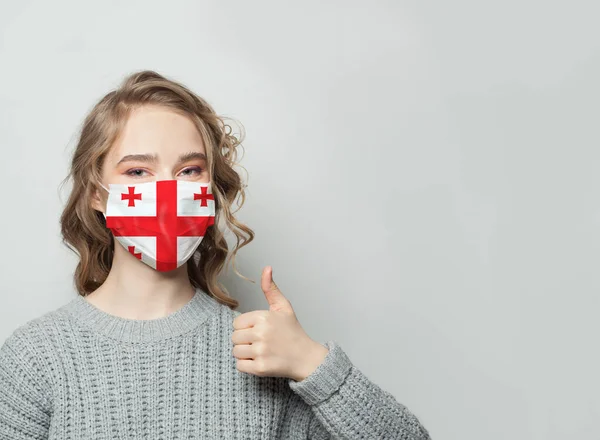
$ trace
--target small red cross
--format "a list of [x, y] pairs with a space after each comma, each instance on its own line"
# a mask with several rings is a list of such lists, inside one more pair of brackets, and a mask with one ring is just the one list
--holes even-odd
[[196, 200], [200, 199], [201, 201], [201, 207], [207, 207], [208, 205], [207, 200], [214, 200], [214, 198], [213, 194], [209, 194], [207, 193], [208, 189], [207, 187], [201, 187], [201, 194], [194, 193], [194, 200]]
[[131, 186], [129, 187], [128, 188], [128, 193], [122, 193], [121, 196], [121, 200], [128, 200], [128, 207], [135, 207], [135, 199], [140, 200], [142, 199], [142, 195], [141, 193], [137, 194], [134, 194], [135, 188], [136, 187]]
[[142, 260], [141, 259], [141, 253], [136, 253], [135, 250], [135, 246], [128, 246], [128, 251], [138, 259]]

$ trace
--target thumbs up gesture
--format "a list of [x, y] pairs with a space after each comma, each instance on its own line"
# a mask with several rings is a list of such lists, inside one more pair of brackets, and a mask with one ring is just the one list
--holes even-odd
[[258, 310], [239, 315], [233, 321], [233, 328], [232, 339], [234, 346], [232, 352], [237, 361], [237, 367], [239, 371], [259, 376], [285, 377], [300, 381], [309, 376], [321, 363], [325, 358], [328, 352], [327, 347], [311, 339], [303, 329], [297, 319], [291, 304], [279, 289], [272, 278], [272, 267], [268, 266], [263, 269], [261, 280], [261, 286], [269, 306], [269, 310]]

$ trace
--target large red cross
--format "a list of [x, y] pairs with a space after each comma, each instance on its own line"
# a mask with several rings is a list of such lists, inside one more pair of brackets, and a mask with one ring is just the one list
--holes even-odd
[[[163, 271], [174, 270], [177, 266], [177, 237], [188, 236], [204, 236], [206, 228], [214, 224], [214, 216], [177, 216], [177, 180], [156, 181], [156, 192], [157, 208], [156, 217], [144, 216], [107, 216], [106, 221], [106, 226], [111, 229], [115, 236], [156, 236], [156, 248], [157, 270]], [[163, 235], [158, 232], [165, 231], [168, 233]]]

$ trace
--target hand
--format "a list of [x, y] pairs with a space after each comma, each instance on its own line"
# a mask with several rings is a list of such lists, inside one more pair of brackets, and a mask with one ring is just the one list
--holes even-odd
[[258, 310], [242, 314], [234, 319], [232, 339], [234, 346], [232, 352], [237, 359], [237, 367], [239, 371], [259, 376], [285, 377], [300, 381], [309, 376], [324, 360], [328, 352], [327, 347], [311, 339], [303, 329], [297, 319], [291, 304], [281, 292], [273, 280], [271, 265], [263, 269], [261, 280], [261, 287], [269, 305], [269, 310]]

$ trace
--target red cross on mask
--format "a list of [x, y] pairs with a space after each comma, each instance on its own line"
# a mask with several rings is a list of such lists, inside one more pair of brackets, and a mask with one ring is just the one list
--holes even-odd
[[214, 196], [211, 194], [207, 194], [208, 188], [206, 187], [201, 187], [201, 193], [199, 194], [194, 194], [194, 200], [200, 199], [202, 203], [199, 205], [204, 207], [208, 206], [208, 200], [214, 200]]
[[141, 200], [142, 196], [141, 194], [134, 194], [135, 188], [136, 187], [131, 186], [129, 187], [128, 188], [128, 193], [122, 193], [121, 196], [121, 200], [127, 200], [128, 202], [128, 206], [135, 206], [135, 200]]

